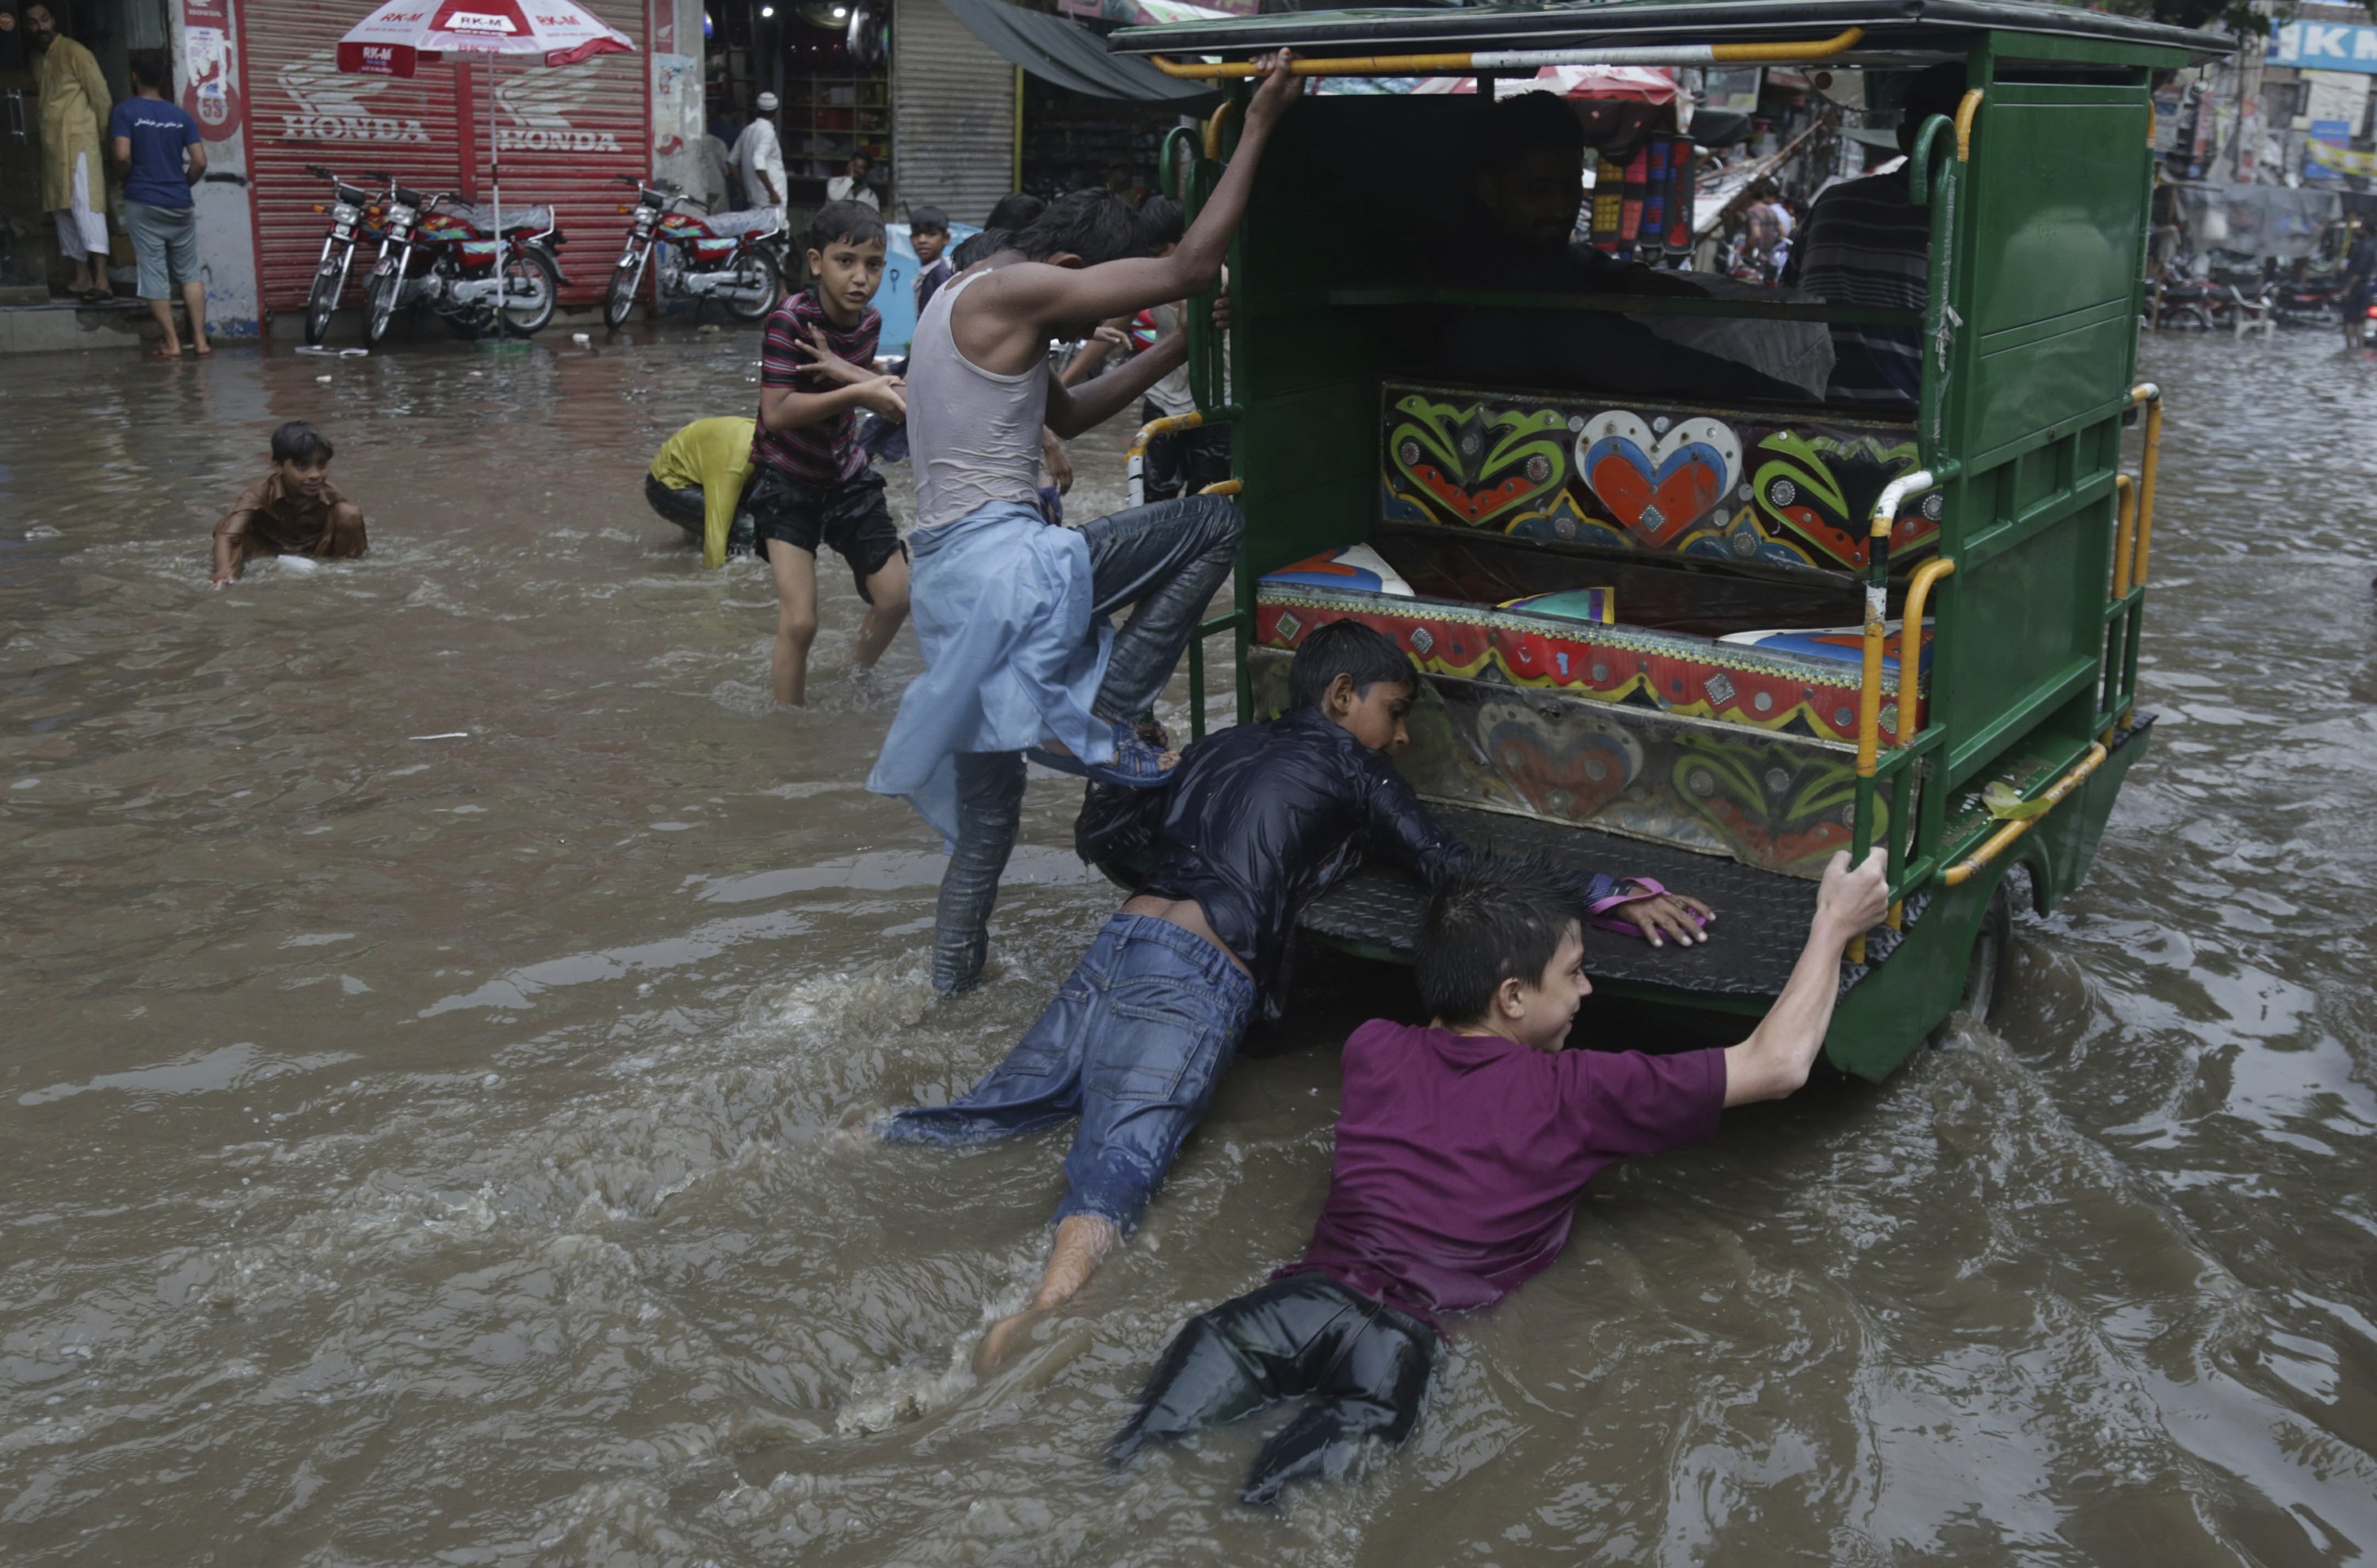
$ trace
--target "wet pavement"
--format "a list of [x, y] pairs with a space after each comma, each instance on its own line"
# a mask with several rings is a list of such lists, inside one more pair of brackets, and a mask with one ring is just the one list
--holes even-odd
[[[2368, 888], [2376, 870], [2376, 369], [2303, 332], [2267, 343], [2149, 339], [2143, 366], [2171, 401], [2143, 688], [2162, 718], [2085, 887], [2050, 919], [2021, 921], [2009, 1001], [1880, 1086], [1834, 1085], [1728, 1121], [1718, 1143], [1605, 1178], [1553, 1269], [1462, 1335], [1407, 1450], [1269, 1515], [1231, 1501], [1266, 1421], [1107, 1476], [1098, 1450], [1174, 1325], [1296, 1253], [1325, 1183], [1338, 1038], [1377, 999], [1410, 1005], [1393, 974], [1350, 965], [1233, 1072], [1137, 1239], [1010, 1371], [980, 1385], [962, 1370], [979, 1329], [1035, 1280], [1062, 1133], [957, 1155], [845, 1148], [829, 1134], [851, 1110], [944, 1096], [988, 1066], [1034, 1013], [1116, 899], [1068, 850], [1077, 785], [1035, 778], [984, 991], [938, 1005], [925, 979], [938, 847], [906, 808], [860, 787], [915, 649], [903, 633], [873, 689], [841, 673], [861, 606], [830, 569], [810, 711], [769, 710], [770, 587], [752, 562], [709, 574], [639, 496], [649, 454], [679, 422], [753, 404], [751, 340], [730, 335], [494, 352], [427, 345], [353, 362], [227, 351], [204, 368], [100, 357], [15, 362], [0, 383], [0, 1554], [12, 1563], [794, 1563], [2348, 1562], [2377, 1550], [2377, 1048]], [[340, 446], [332, 477], [370, 517], [369, 558], [207, 590], [206, 533], [288, 417], [314, 418]], [[1081, 506], [1117, 503], [1119, 434], [1083, 445]]]

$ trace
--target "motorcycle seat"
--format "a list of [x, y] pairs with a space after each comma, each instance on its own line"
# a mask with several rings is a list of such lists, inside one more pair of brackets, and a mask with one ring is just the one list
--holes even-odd
[[762, 233], [778, 228], [781, 224], [778, 214], [772, 208], [711, 214], [701, 221], [713, 236], [723, 238]]
[[[508, 203], [501, 208], [504, 227], [510, 232], [542, 232], [554, 226], [553, 208], [547, 206]], [[491, 204], [453, 202], [446, 204], [439, 210], [485, 234], [494, 234], [496, 210]]]

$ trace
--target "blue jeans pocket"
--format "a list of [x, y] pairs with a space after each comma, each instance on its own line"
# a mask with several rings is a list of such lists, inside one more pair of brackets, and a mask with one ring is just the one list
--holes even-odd
[[1095, 1042], [1084, 1075], [1084, 1088], [1116, 1101], [1143, 1103], [1186, 1102], [1197, 1098], [1211, 1083], [1220, 1032], [1209, 1009], [1200, 1007], [1177, 986], [1162, 982], [1144, 982], [1122, 987], [1111, 996], [1106, 1011], [1113, 1026], [1105, 1038]]

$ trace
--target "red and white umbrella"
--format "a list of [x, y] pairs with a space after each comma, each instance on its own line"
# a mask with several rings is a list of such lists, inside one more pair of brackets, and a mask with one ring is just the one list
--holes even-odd
[[413, 77], [418, 61], [437, 61], [448, 53], [533, 56], [548, 67], [572, 65], [605, 53], [634, 53], [630, 40], [570, 0], [388, 0], [343, 37], [337, 47], [337, 67], [340, 72], [402, 78]]
[[[634, 53], [632, 42], [571, 0], [388, 0], [340, 40], [336, 54], [337, 69], [344, 73], [411, 78], [421, 61], [437, 62], [448, 54], [485, 54], [489, 59], [489, 126], [494, 129], [494, 56], [528, 57], [546, 66], [567, 66], [608, 53]], [[491, 174], [497, 230], [500, 233], [500, 136], [491, 137]]]

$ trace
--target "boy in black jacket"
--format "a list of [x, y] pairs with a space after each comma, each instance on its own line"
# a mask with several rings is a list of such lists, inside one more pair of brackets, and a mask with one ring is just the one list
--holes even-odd
[[[963, 1143], [1028, 1131], [1079, 1116], [1051, 1258], [1030, 1311], [1046, 1311], [1071, 1297], [1135, 1221], [1208, 1105], [1261, 995], [1275, 1017], [1285, 954], [1299, 910], [1353, 868], [1357, 845], [1431, 884], [1475, 867], [1479, 858], [1430, 816], [1389, 759], [1408, 741], [1404, 721], [1416, 695], [1416, 673], [1392, 640], [1352, 621], [1316, 629], [1297, 651], [1290, 672], [1290, 711], [1270, 724], [1233, 726], [1189, 748], [1163, 793], [1155, 873], [1110, 921], [1023, 1040], [970, 1094], [943, 1107], [903, 1110], [880, 1129], [888, 1142]], [[1579, 873], [1572, 888], [1581, 910], [1618, 911], [1654, 942], [1700, 942], [1709, 910], [1696, 900]], [[1018, 1313], [992, 1327], [976, 1359], [994, 1365], [1029, 1314]]]

